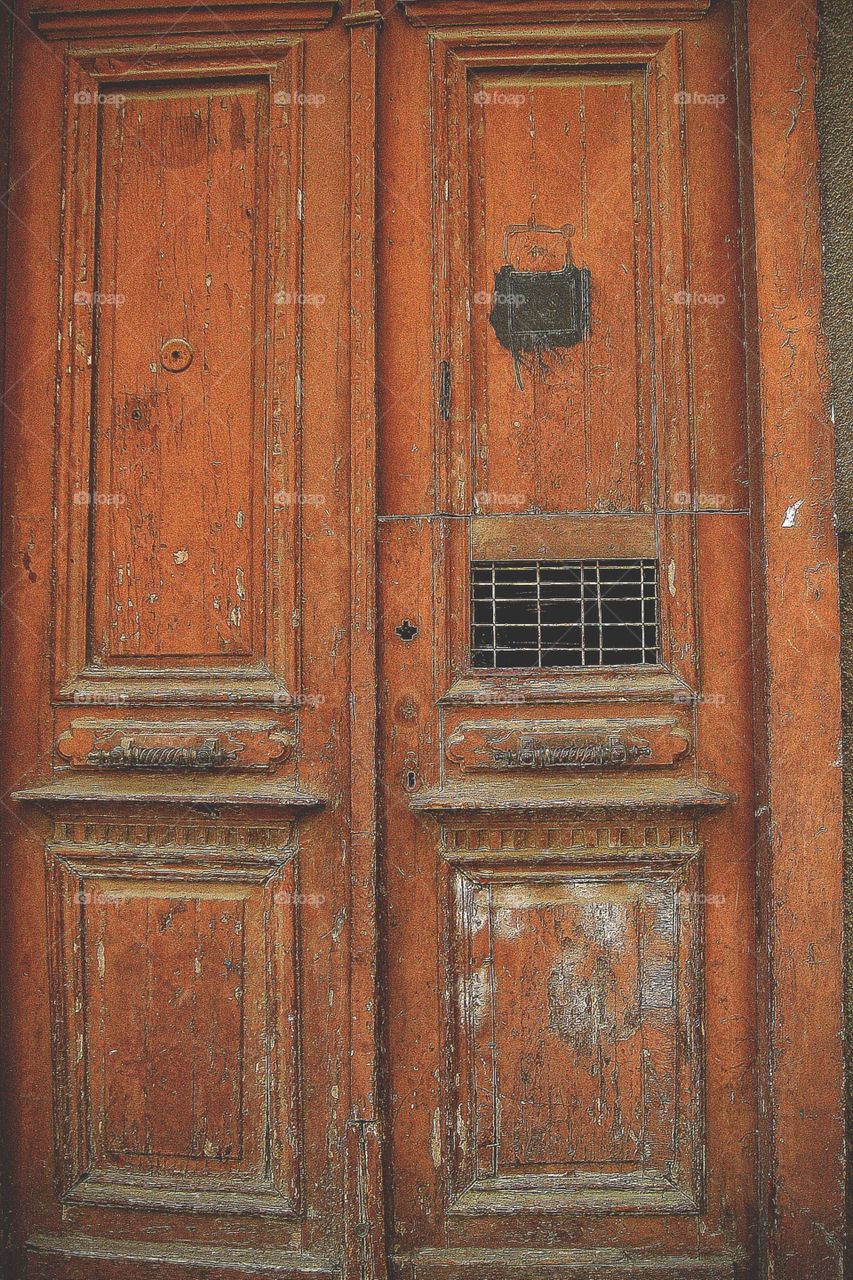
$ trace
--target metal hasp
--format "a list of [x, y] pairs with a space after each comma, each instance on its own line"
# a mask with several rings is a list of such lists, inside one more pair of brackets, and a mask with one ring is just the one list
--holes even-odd
[[591, 326], [591, 279], [589, 269], [574, 266], [571, 250], [572, 225], [559, 228], [541, 227], [531, 224], [507, 227], [504, 238], [505, 265], [496, 272], [493, 303], [490, 322], [501, 345], [513, 353], [516, 385], [523, 391], [521, 371], [525, 356], [532, 356], [541, 368], [543, 352], [572, 348], [588, 336]]

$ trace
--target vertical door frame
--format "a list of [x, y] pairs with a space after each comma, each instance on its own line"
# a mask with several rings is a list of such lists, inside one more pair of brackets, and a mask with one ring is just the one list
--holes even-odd
[[754, 310], [751, 342], [754, 595], [757, 754], [763, 757], [762, 788], [757, 798], [760, 838], [758, 859], [762, 1110], [765, 1120], [761, 1140], [764, 1273], [773, 1280], [828, 1280], [842, 1276], [844, 1244], [844, 1105], [841, 729], [838, 557], [834, 510], [834, 437], [829, 400], [826, 345], [821, 326], [823, 296], [815, 91], [817, 76], [817, 1], [742, 0], [741, 83], [750, 86], [742, 115], [744, 227], [754, 229], [753, 253], [744, 245]]
[[345, 1190], [345, 1273], [347, 1280], [386, 1280], [387, 1264], [380, 1130], [381, 1124], [378, 1081], [379, 1025], [377, 894], [378, 890], [378, 800], [377, 533], [377, 441], [378, 419], [376, 329], [377, 100], [377, 62], [381, 15], [370, 0], [351, 0], [343, 21], [350, 35], [349, 197], [350, 239], [350, 749], [350, 1067]]

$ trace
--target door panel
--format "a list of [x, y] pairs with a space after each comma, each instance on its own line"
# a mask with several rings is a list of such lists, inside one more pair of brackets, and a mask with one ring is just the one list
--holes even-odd
[[64, 823], [49, 848], [52, 971], [58, 1075], [60, 1173], [66, 1205], [121, 1206], [202, 1213], [294, 1213], [298, 1207], [301, 1148], [298, 1138], [299, 1075], [293, 1011], [298, 1007], [294, 968], [294, 835], [285, 828], [261, 828], [259, 849], [195, 847], [179, 849], [167, 827], [130, 830], [130, 843], [122, 845], [101, 823]]
[[[33, 1156], [12, 1170], [15, 1274], [122, 1276], [133, 1273], [228, 1275], [259, 1249], [269, 1276], [325, 1275], [342, 1248], [346, 953], [341, 924], [347, 885], [338, 850], [345, 830], [346, 651], [348, 533], [345, 457], [349, 433], [347, 384], [338, 376], [315, 376], [348, 320], [345, 261], [328, 250], [347, 234], [340, 178], [328, 176], [326, 158], [347, 117], [346, 85], [326, 73], [348, 50], [345, 34], [321, 5], [295, 8], [290, 30], [245, 33], [144, 34], [152, 13], [95, 12], [85, 39], [22, 37], [17, 72], [45, 86], [29, 125], [65, 141], [38, 164], [24, 188], [44, 201], [60, 234], [57, 260], [20, 225], [14, 241], [22, 280], [39, 280], [43, 293], [30, 344], [45, 385], [55, 373], [57, 418], [47, 450], [31, 450], [22, 436], [6, 458], [15, 527], [28, 529], [30, 573], [5, 635], [5, 675], [26, 667], [21, 690], [33, 709], [6, 737], [6, 777], [15, 781], [16, 820], [9, 891], [29, 907], [21, 922], [33, 960], [13, 978], [11, 1040], [32, 1074], [18, 1096], [22, 1144]], [[52, 403], [11, 351], [20, 421], [48, 422]], [[47, 21], [74, 26], [73, 10]], [[6, 564], [14, 596], [20, 570]]]
[[[730, 8], [653, 24], [628, 20], [537, 28], [535, 22], [481, 30], [457, 5], [411, 4], [416, 24], [388, 23], [382, 100], [385, 239], [381, 246], [381, 451], [388, 464], [380, 521], [382, 765], [386, 782], [384, 865], [387, 918], [390, 1227], [395, 1273], [404, 1276], [657, 1274], [753, 1275], [758, 1207], [755, 1170], [754, 867], [750, 644], [739, 623], [749, 617], [748, 482], [742, 309], [730, 251], [740, 236]], [[554, 323], [547, 296], [587, 272], [588, 312], [575, 333]], [[432, 328], [433, 366], [424, 368], [399, 321], [404, 302]], [[710, 64], [724, 115], [711, 122], [687, 107]], [[430, 259], [431, 280], [403, 266]], [[417, 175], [433, 172], [431, 194]]]
[[[298, 518], [302, 506], [295, 501], [301, 407], [297, 402], [301, 230], [296, 211], [303, 129], [299, 45], [285, 41], [266, 49], [258, 43], [202, 57], [191, 46], [160, 57], [71, 56], [65, 203], [68, 213], [63, 321], [71, 352], [59, 389], [66, 472], [60, 480], [59, 536], [68, 547], [66, 614], [60, 618], [59, 691], [66, 699], [84, 682], [134, 682], [135, 696], [185, 677], [185, 698], [217, 668], [220, 676], [202, 684], [207, 698], [227, 696], [223, 683], [239, 680], [242, 701], [257, 681], [263, 691], [284, 693], [295, 688], [295, 627], [267, 621], [292, 616], [298, 583]], [[168, 494], [193, 494], [193, 503], [164, 501]]]
[[688, 854], [673, 866], [628, 868], [624, 864], [543, 870], [455, 867], [449, 886], [456, 920], [447, 986], [455, 997], [450, 1023], [456, 1038], [453, 1066], [457, 1159], [454, 1212], [637, 1210], [664, 1212], [696, 1210], [698, 1190], [692, 1137], [701, 1130], [702, 1077], [696, 1040], [698, 959], [696, 928], [686, 907], [695, 897], [695, 859]]

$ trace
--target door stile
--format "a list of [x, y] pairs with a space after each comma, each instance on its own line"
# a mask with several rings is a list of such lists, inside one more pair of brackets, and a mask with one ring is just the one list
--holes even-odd
[[751, 99], [751, 178], [746, 195], [753, 208], [757, 321], [750, 371], [754, 377], [754, 517], [757, 750], [764, 754], [762, 791], [757, 798], [761, 827], [758, 892], [759, 934], [763, 941], [759, 972], [765, 1123], [762, 1134], [763, 1273], [775, 1280], [828, 1280], [843, 1274], [844, 1184], [841, 759], [837, 546], [833, 511], [834, 445], [828, 396], [827, 349], [821, 328], [822, 288], [817, 136], [814, 103], [817, 72], [817, 5], [803, 4], [782, 12], [771, 0], [748, 0], [743, 6]]
[[349, 151], [350, 217], [350, 507], [351, 659], [350, 810], [350, 1105], [347, 1135], [346, 1212], [346, 1276], [355, 1280], [383, 1280], [387, 1272], [378, 1103], [378, 1019], [377, 840], [378, 782], [376, 609], [377, 605], [377, 499], [376, 276], [377, 49], [381, 15], [367, 0], [351, 0], [350, 12], [343, 19], [350, 33], [350, 142]]

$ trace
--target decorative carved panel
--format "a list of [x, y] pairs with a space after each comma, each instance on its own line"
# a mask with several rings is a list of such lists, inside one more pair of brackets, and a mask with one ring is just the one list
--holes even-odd
[[85, 1206], [118, 1205], [209, 1213], [289, 1214], [297, 1210], [300, 1165], [295, 936], [296, 882], [291, 824], [257, 825], [238, 832], [202, 823], [134, 823], [101, 817], [95, 820], [71, 819], [58, 824], [47, 854], [56, 1081], [56, 1143], [64, 1200]]
[[154, 725], [149, 721], [126, 720], [109, 722], [96, 719], [77, 719], [57, 738], [56, 749], [61, 763], [79, 767], [118, 768], [269, 768], [286, 760], [292, 752], [295, 737], [276, 722], [205, 721], [197, 722], [170, 721], [166, 724]]
[[690, 745], [689, 735], [673, 720], [656, 719], [631, 721], [611, 719], [579, 721], [544, 720], [507, 722], [494, 720], [462, 723], [449, 736], [446, 750], [447, 758], [464, 772], [476, 770], [511, 771], [624, 769], [674, 765], [685, 755]]

